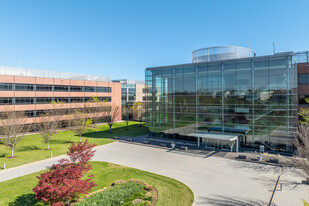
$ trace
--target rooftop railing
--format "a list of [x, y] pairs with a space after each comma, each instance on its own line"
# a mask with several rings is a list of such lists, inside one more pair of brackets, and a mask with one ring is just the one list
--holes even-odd
[[309, 62], [309, 51], [303, 51], [301, 52], [294, 52], [293, 55], [293, 63], [305, 63]]
[[110, 77], [106, 76], [94, 75], [83, 74], [64, 72], [51, 71], [43, 70], [32, 69], [18, 68], [12, 67], [0, 66], [0, 75], [4, 75], [21, 76], [30, 77], [51, 78], [67, 79], [76, 80], [97, 81], [110, 82]]
[[112, 82], [117, 82], [125, 84], [145, 84], [145, 81], [137, 80], [122, 79], [117, 79], [119, 80], [112, 80]]

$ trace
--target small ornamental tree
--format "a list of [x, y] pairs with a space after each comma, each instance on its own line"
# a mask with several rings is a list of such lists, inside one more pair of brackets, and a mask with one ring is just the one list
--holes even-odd
[[45, 150], [50, 150], [49, 143], [50, 140], [55, 133], [56, 135], [57, 129], [61, 126], [61, 122], [63, 119], [63, 115], [60, 109], [63, 107], [63, 103], [59, 101], [52, 101], [49, 105], [53, 107], [51, 109], [47, 110], [43, 113], [37, 118], [38, 122], [36, 125], [39, 132], [42, 137], [46, 143], [47, 149]]
[[0, 142], [11, 148], [11, 158], [15, 157], [14, 154], [14, 150], [17, 144], [23, 139], [24, 135], [31, 128], [25, 123], [27, 123], [27, 119], [24, 113], [25, 112], [12, 110], [12, 109], [8, 107], [6, 111], [0, 113]]
[[71, 116], [71, 130], [75, 132], [75, 134], [79, 136], [79, 142], [81, 142], [81, 137], [83, 133], [87, 131], [87, 129], [91, 127], [92, 123], [92, 119], [90, 118], [88, 118], [87, 114], [84, 112], [76, 110], [73, 110], [73, 114]]
[[84, 143], [72, 144], [70, 148], [68, 153], [69, 159], [64, 159], [60, 160], [58, 164], [54, 164], [50, 170], [36, 177], [40, 180], [33, 190], [35, 194], [35, 198], [41, 200], [48, 203], [53, 206], [62, 206], [69, 205], [74, 200], [80, 197], [80, 194], [87, 194], [96, 184], [92, 182], [93, 176], [89, 176], [84, 180], [84, 175], [93, 168], [88, 162], [93, 156], [95, 151], [93, 150], [94, 144], [89, 144], [87, 139]]
[[79, 144], [72, 143], [71, 147], [69, 149], [68, 153], [67, 153], [70, 158], [70, 159], [72, 162], [81, 164], [83, 166], [87, 165], [88, 163], [94, 155], [95, 151], [93, 148], [96, 145], [88, 143], [88, 139], [85, 139], [87, 140], [83, 143], [77, 143]]
[[104, 107], [104, 111], [105, 113], [104, 118], [104, 122], [108, 122], [107, 123], [109, 127], [109, 133], [112, 133], [112, 127], [114, 123], [120, 120], [121, 120], [121, 106], [117, 104], [110, 104], [106, 103], [107, 106]]
[[135, 102], [133, 105], [133, 110], [135, 119], [139, 121], [140, 123], [139, 127], [140, 126], [142, 126], [141, 123], [143, 119], [144, 105], [142, 102]]
[[102, 98], [100, 97], [93, 96], [92, 99], [91, 99], [84, 104], [85, 110], [88, 116], [88, 118], [92, 118], [93, 126], [95, 127], [97, 122], [99, 122], [104, 121], [107, 104], [107, 100], [102, 100]]
[[126, 129], [130, 129], [128, 128], [129, 124], [130, 116], [132, 113], [133, 108], [132, 107], [128, 105], [129, 106], [124, 106], [122, 107], [122, 111], [123, 119], [125, 120], [126, 124]]

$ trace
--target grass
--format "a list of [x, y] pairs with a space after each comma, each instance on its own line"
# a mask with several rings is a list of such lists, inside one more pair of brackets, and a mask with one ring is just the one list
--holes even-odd
[[[46, 151], [46, 144], [42, 137], [38, 134], [26, 135], [17, 145], [15, 149], [14, 154], [17, 158], [6, 158], [10, 156], [10, 148], [0, 143], [0, 170], [2, 169], [5, 162], [7, 168], [9, 168], [49, 158], [52, 151], [53, 157], [62, 155], [67, 153], [67, 149], [72, 142], [79, 142], [79, 137], [75, 135], [73, 131], [67, 130], [63, 130], [65, 131], [60, 131], [51, 138], [50, 143], [50, 148], [53, 150]], [[109, 133], [108, 125], [100, 125], [95, 128], [91, 128], [82, 136], [82, 140], [88, 138], [89, 142], [94, 143], [97, 145], [102, 145], [113, 142], [112, 137], [117, 136], [127, 136], [131, 137], [138, 136], [148, 133], [148, 129], [145, 127], [139, 127], [139, 122], [130, 122], [129, 130], [127, 130], [125, 122], [120, 122], [113, 125], [112, 129], [112, 133]]]
[[[142, 181], [155, 187], [158, 192], [158, 199], [155, 206], [180, 206], [178, 205], [187, 206], [191, 206], [194, 199], [193, 193], [189, 187], [178, 181], [170, 178], [155, 174], [131, 168], [104, 162], [91, 162], [93, 169], [90, 173], [94, 175], [94, 182], [98, 185], [92, 189], [95, 191], [107, 187], [117, 180], [128, 180], [133, 179]], [[0, 183], [0, 205], [4, 206], [8, 205], [13, 206], [23, 206], [42, 205], [34, 201], [32, 189], [37, 183], [37, 179], [36, 177], [40, 172], [35, 173], [20, 177]]]

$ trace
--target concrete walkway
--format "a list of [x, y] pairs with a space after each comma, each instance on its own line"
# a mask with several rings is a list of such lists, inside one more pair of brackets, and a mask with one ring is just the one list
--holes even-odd
[[[119, 142], [109, 144], [105, 145], [96, 148], [97, 151], [94, 157], [93, 161], [105, 161], [139, 169], [167, 176], [178, 180], [189, 186], [194, 191], [196, 205], [212, 205], [217, 206], [221, 205], [234, 206], [266, 206], [269, 200], [277, 178], [282, 168], [272, 166], [238, 161], [212, 156], [208, 157], [194, 156], [172, 151], [167, 149], [161, 149]], [[276, 197], [275, 204], [281, 206], [295, 206], [302, 205], [301, 199], [308, 199], [308, 186], [302, 183], [301, 171], [294, 169], [286, 168], [282, 180], [282, 191], [278, 191]], [[60, 157], [50, 159], [6, 170], [0, 172], [0, 181], [4, 181], [13, 178], [45, 169], [53, 163], [56, 163]]]

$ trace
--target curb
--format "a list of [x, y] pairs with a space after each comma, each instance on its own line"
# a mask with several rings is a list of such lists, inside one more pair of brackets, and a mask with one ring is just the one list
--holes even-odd
[[155, 148], [167, 150], [172, 150], [171, 148], [167, 147], [163, 147], [155, 145], [147, 144], [136, 142], [131, 142], [124, 140], [115, 140], [121, 143], [126, 143], [135, 145], [144, 146]]
[[[174, 150], [171, 148], [167, 147], [163, 147], [155, 145], [147, 144], [136, 142], [132, 142], [124, 140], [115, 140], [122, 143], [124, 143], [136, 145], [149, 147], [154, 148], [162, 149], [175, 152], [175, 153], [187, 155], [204, 158], [205, 156], [206, 155], [201, 155], [192, 153], [175, 150]], [[239, 160], [241, 159], [232, 158], [220, 157], [218, 158], [222, 158], [226, 159], [239, 161], [251, 163], [254, 163], [266, 165], [277, 167], [291, 167], [289, 168], [295, 167], [292, 165], [280, 164], [265, 162], [253, 161]]]

